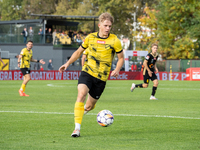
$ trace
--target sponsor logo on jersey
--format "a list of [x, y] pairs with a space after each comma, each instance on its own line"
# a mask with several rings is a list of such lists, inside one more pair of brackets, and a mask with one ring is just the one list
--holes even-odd
[[103, 41], [97, 40], [97, 43], [100, 44], [105, 44], [105, 41]]
[[146, 59], [149, 60], [149, 56], [146, 56]]

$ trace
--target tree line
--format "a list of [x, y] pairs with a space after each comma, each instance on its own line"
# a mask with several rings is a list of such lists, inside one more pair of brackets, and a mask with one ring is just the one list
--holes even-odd
[[[37, 19], [29, 14], [45, 14], [60, 15], [99, 16], [103, 12], [110, 12], [114, 16], [115, 20], [112, 30], [112, 32], [116, 34], [120, 37], [122, 36], [130, 39], [132, 44], [137, 39], [136, 50], [150, 50], [151, 44], [154, 43], [158, 43], [159, 47], [159, 52], [164, 59], [197, 59], [200, 55], [200, 1], [198, 0], [0, 0], [0, 17], [1, 21], [16, 20]], [[79, 23], [79, 28], [84, 31], [90, 32], [91, 28], [93, 28], [93, 23], [84, 21]], [[137, 22], [136, 26], [134, 26], [134, 13], [136, 14]], [[137, 35], [141, 35], [139, 39], [133, 38]], [[144, 32], [144, 26], [148, 33]]]

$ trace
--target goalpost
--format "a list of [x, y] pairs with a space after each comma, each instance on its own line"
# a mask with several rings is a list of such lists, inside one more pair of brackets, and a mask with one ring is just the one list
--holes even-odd
[[125, 71], [129, 71], [129, 57], [132, 56], [130, 57], [135, 56], [144, 56], [145, 57], [148, 53], [148, 51], [136, 51], [126, 50], [124, 51], [125, 63]]

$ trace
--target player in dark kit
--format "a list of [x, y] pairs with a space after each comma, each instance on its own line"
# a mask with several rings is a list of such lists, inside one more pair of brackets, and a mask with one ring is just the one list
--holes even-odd
[[152, 48], [151, 46], [152, 52], [147, 55], [145, 59], [143, 65], [144, 63], [143, 77], [144, 83], [142, 84], [136, 84], [132, 83], [131, 90], [132, 93], [135, 88], [147, 88], [149, 83], [149, 79], [151, 79], [153, 82], [152, 94], [151, 95], [150, 100], [157, 100], [154, 95], [155, 95], [157, 88], [158, 84], [158, 80], [156, 74], [157, 72], [158, 74], [158, 70], [156, 66], [156, 62], [158, 58], [157, 49], [158, 49], [158, 45], [156, 44], [152, 44]]

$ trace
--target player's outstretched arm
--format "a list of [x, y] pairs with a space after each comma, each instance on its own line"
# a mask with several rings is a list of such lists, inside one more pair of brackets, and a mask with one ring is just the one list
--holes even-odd
[[84, 49], [80, 46], [72, 55], [68, 61], [59, 68], [59, 72], [61, 73], [66, 70], [69, 66], [71, 64], [77, 60], [82, 54], [85, 49]]
[[[46, 63], [42, 60], [44, 59], [38, 60], [34, 59], [31, 57], [30, 61], [33, 62], [38, 62], [42, 64], [44, 64]], [[18, 59], [19, 59], [19, 58], [18, 57]]]
[[122, 52], [117, 54], [118, 58], [117, 67], [116, 65], [115, 71], [114, 69], [111, 73], [111, 76], [118, 77], [119, 73], [120, 70], [124, 63], [124, 59], [123, 50]]

